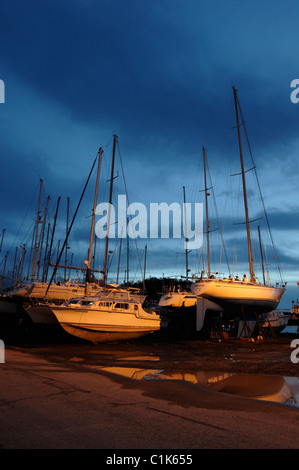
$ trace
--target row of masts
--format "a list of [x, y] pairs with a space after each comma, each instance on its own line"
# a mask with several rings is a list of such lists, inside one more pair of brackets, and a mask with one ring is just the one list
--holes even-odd
[[[65, 280], [67, 268], [85, 271], [91, 271], [92, 254], [95, 226], [95, 220], [99, 182], [102, 161], [103, 149], [100, 148], [93, 166], [98, 161], [97, 173], [90, 235], [87, 261], [85, 262], [86, 268], [79, 268], [68, 266], [68, 239], [74, 219], [69, 227], [69, 197], [67, 200], [67, 217], [66, 236], [64, 244], [57, 261], [49, 285], [50, 285], [58, 267], [64, 267], [65, 271]], [[46, 226], [46, 221], [50, 196], [48, 196], [45, 210], [43, 218], [41, 216], [41, 204], [42, 180], [40, 180], [40, 188], [38, 202], [38, 207], [33, 240], [30, 255], [30, 262], [32, 255], [31, 275], [27, 274], [27, 278], [33, 280], [39, 277], [40, 273], [42, 248]], [[233, 87], [234, 100], [237, 128], [241, 170], [247, 240], [250, 281], [255, 282], [255, 275], [253, 267], [252, 245], [250, 231], [250, 222], [248, 212], [248, 207], [246, 181], [243, 157], [243, 153], [240, 128], [244, 123], [240, 123], [239, 114], [240, 105], [239, 105], [236, 88]], [[107, 281], [109, 245], [109, 232], [111, 215], [110, 210], [112, 202], [115, 160], [116, 147], [118, 138], [114, 134], [110, 178], [109, 201], [107, 219], [107, 228], [105, 242], [105, 252], [102, 272], [92, 269], [92, 271], [103, 274], [103, 283]], [[207, 182], [207, 160], [205, 147], [203, 147], [204, 182], [206, 221], [207, 275], [209, 278], [211, 274], [210, 259], [210, 230], [208, 196], [209, 196], [209, 190]], [[46, 251], [44, 261], [43, 272], [41, 278], [43, 282], [47, 281], [50, 262], [52, 255], [53, 242], [60, 199], [59, 196], [54, 219], [54, 225], [52, 231], [50, 244], [49, 242], [50, 232], [50, 225], [49, 223], [46, 238]], [[186, 231], [186, 212], [185, 213], [185, 250], [186, 272], [186, 281], [189, 277], [188, 256], [190, 252], [188, 249], [188, 239]], [[25, 245], [23, 245], [20, 256], [18, 270], [15, 274], [18, 279], [20, 276], [20, 272], [23, 268], [25, 253]], [[258, 227], [260, 249], [264, 282], [265, 283], [264, 264], [261, 245], [260, 228]], [[65, 262], [64, 266], [59, 265], [60, 260], [63, 250], [65, 253]], [[117, 281], [118, 282], [121, 247], [122, 237], [120, 241]], [[186, 194], [184, 185], [183, 189], [184, 207], [186, 211]], [[2, 237], [0, 244], [0, 253], [2, 247], [3, 239], [5, 230], [3, 230]], [[129, 261], [127, 260], [127, 282], [129, 271]], [[42, 224], [41, 230], [39, 235], [39, 225]], [[87, 281], [86, 285], [87, 293], [89, 284]], [[16, 266], [16, 251], [14, 267]], [[146, 266], [146, 251], [145, 253], [145, 264]], [[127, 246], [127, 258], [129, 250]], [[79, 207], [82, 197], [82, 195], [78, 206]], [[145, 266], [144, 267], [144, 278], [145, 276]], [[129, 241], [127, 236], [127, 245]]]
[[[50, 196], [47, 197], [45, 210], [43, 216], [41, 214], [41, 197], [43, 185], [43, 180], [40, 179], [37, 216], [34, 226], [33, 234], [29, 256], [27, 275], [24, 276], [24, 279], [28, 281], [33, 280], [37, 277], [41, 278], [44, 282], [47, 278], [50, 261], [52, 255], [53, 243], [60, 197], [59, 197], [56, 211], [54, 219], [54, 225], [52, 230], [51, 239], [50, 234], [51, 224], [49, 223], [46, 231], [46, 224], [50, 199]], [[26, 252], [26, 246], [25, 244], [17, 246], [15, 250], [11, 279], [15, 284], [23, 278], [23, 272], [24, 268]], [[5, 276], [6, 264], [9, 252], [7, 251], [3, 261], [4, 265], [2, 271], [2, 276]], [[3, 229], [2, 234], [0, 252], [1, 254], [5, 229]], [[45, 244], [44, 256], [42, 260], [43, 248]], [[44, 244], [45, 236], [45, 231], [46, 233], [46, 240]], [[41, 224], [41, 230], [38, 229]], [[22, 252], [18, 252], [20, 248]], [[42, 274], [40, 272], [42, 268]]]
[[[10, 277], [15, 285], [23, 280], [31, 282], [38, 280], [42, 282], [47, 282], [50, 266], [55, 268], [49, 283], [49, 287], [56, 275], [56, 271], [58, 267], [64, 269], [64, 279], [67, 280], [67, 273], [72, 269], [86, 272], [86, 288], [87, 294], [89, 288], [88, 275], [91, 271], [102, 274], [103, 283], [106, 283], [108, 274], [109, 246], [110, 209], [112, 202], [113, 186], [116, 150], [116, 146], [118, 137], [114, 135], [111, 167], [109, 197], [109, 206], [103, 266], [103, 270], [95, 270], [91, 260], [96, 256], [93, 253], [93, 245], [95, 238], [95, 219], [98, 196], [99, 183], [103, 152], [102, 147], [100, 148], [89, 176], [89, 178], [97, 160], [97, 171], [93, 205], [92, 211], [89, 243], [87, 259], [84, 263], [86, 267], [77, 267], [73, 266], [68, 263], [68, 251], [69, 249], [68, 240], [74, 220], [69, 225], [69, 212], [70, 198], [67, 199], [66, 236], [61, 252], [58, 244], [57, 251], [57, 255], [60, 251], [56, 264], [51, 263], [54, 238], [59, 208], [61, 197], [58, 198], [53, 224], [52, 233], [50, 232], [51, 226], [50, 222], [48, 225], [45, 245], [44, 240], [46, 226], [46, 222], [49, 210], [50, 195], [47, 198], [43, 215], [41, 210], [42, 202], [43, 180], [40, 181], [36, 219], [33, 232], [27, 276], [23, 276], [23, 270], [26, 251], [25, 244], [16, 248], [13, 265], [13, 271]], [[127, 267], [125, 271], [125, 282], [129, 283], [129, 241], [127, 235]], [[120, 243], [117, 273], [117, 283], [119, 278], [121, 247], [121, 238]], [[8, 256], [8, 251], [4, 259], [4, 267], [2, 271], [2, 276], [5, 276], [6, 261]], [[0, 253], [1, 253], [5, 231], [3, 228], [0, 244]], [[145, 250], [144, 271], [143, 275], [145, 276], [146, 264], [146, 256], [147, 244]], [[64, 251], [64, 264], [59, 264], [62, 256]], [[83, 194], [82, 195], [76, 213], [79, 207]], [[21, 253], [18, 252], [21, 247]]]
[[[240, 126], [245, 123], [240, 123], [239, 114], [239, 105], [236, 88], [233, 86], [234, 101], [237, 127], [239, 150], [241, 170], [242, 180], [243, 194], [245, 217], [246, 230], [247, 238], [248, 256], [250, 279], [251, 282], [255, 282], [256, 279], [253, 267], [252, 244], [250, 230], [250, 222], [248, 212], [248, 206], [246, 182], [243, 154]], [[207, 182], [207, 159], [205, 146], [202, 150], [203, 154], [204, 182], [205, 204], [206, 232], [207, 265], [206, 273], [209, 279], [211, 275], [210, 256], [210, 233], [209, 210], [208, 198], [209, 194], [209, 190]], [[264, 286], [266, 284], [263, 255], [261, 240], [260, 228], [258, 225], [258, 232], [260, 252], [262, 266]], [[189, 276], [188, 261], [188, 255], [189, 253], [187, 245], [188, 241], [187, 235], [185, 235], [186, 249], [185, 247], [186, 267], [186, 279], [187, 281]], [[186, 203], [185, 186], [183, 187], [184, 203]]]

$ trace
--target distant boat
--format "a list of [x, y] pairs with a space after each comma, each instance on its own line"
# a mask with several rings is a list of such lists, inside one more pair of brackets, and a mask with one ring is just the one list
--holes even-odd
[[[245, 173], [243, 160], [242, 147], [240, 132], [239, 113], [238, 114], [239, 105], [236, 88], [233, 87], [238, 136], [242, 180], [243, 186], [243, 193], [246, 222], [247, 238], [250, 278], [249, 280], [245, 274], [242, 279], [229, 277], [221, 279], [211, 275], [209, 269], [207, 278], [203, 276], [191, 285], [192, 292], [199, 297], [211, 300], [223, 308], [229, 315], [234, 316], [244, 313], [261, 314], [276, 309], [285, 291], [285, 284], [280, 287], [274, 287], [257, 282], [253, 268], [253, 261], [251, 241], [249, 225], [248, 208], [246, 186]], [[207, 219], [207, 227], [209, 222]]]
[[54, 314], [60, 324], [65, 331], [74, 336], [96, 343], [100, 342], [119, 341], [141, 337], [159, 330], [167, 326], [167, 321], [162, 319], [161, 316], [153, 311], [149, 312], [143, 309], [141, 302], [120, 298], [116, 292], [115, 298], [94, 296], [73, 299], [64, 305], [48, 307]]
[[[131, 287], [125, 287], [121, 285], [107, 283], [107, 275], [108, 247], [109, 235], [106, 236], [103, 271], [94, 271], [103, 273], [103, 279], [97, 281], [91, 271], [92, 246], [94, 235], [95, 218], [100, 170], [103, 150], [100, 147], [98, 155], [98, 165], [97, 178], [92, 215], [90, 239], [88, 253], [88, 258], [84, 263], [87, 268], [75, 268], [86, 271], [86, 282], [77, 285], [72, 283], [59, 285], [50, 283], [47, 285], [34, 286], [32, 290], [40, 293], [38, 301], [32, 302], [31, 305], [27, 306], [26, 311], [34, 323], [41, 324], [47, 324], [58, 323], [54, 314], [54, 309], [55, 305], [65, 304], [66, 301], [76, 298], [76, 305], [78, 302], [78, 298], [89, 296], [97, 297], [99, 301], [104, 298], [112, 299], [116, 298], [120, 301], [125, 300], [129, 302], [133, 301], [142, 306], [146, 298], [139, 288]], [[111, 169], [109, 200], [110, 206], [112, 202], [112, 192], [114, 176], [113, 172], [114, 170], [115, 153], [117, 140], [117, 136], [113, 135], [113, 147]], [[59, 257], [54, 270], [59, 266]], [[30, 298], [34, 298], [33, 291]], [[67, 266], [61, 266], [59, 267], [71, 268]], [[74, 305], [73, 299], [70, 305]], [[67, 311], [72, 307], [68, 306]]]
[[[34, 238], [35, 238], [31, 271], [31, 280], [21, 281], [16, 279], [14, 286], [6, 291], [2, 291], [0, 307], [0, 313], [6, 313], [8, 312], [17, 313], [21, 307], [26, 308], [31, 305], [42, 303], [54, 303], [61, 304], [74, 296], [85, 295], [90, 288], [95, 294], [103, 288], [96, 282], [91, 283], [87, 282], [88, 274], [91, 275], [90, 264], [93, 238], [94, 234], [94, 225], [95, 209], [97, 197], [99, 176], [103, 150], [100, 148], [93, 165], [93, 167], [98, 159], [98, 170], [94, 201], [88, 261], [85, 262], [86, 268], [75, 268], [71, 266], [63, 266], [64, 268], [80, 270], [86, 272], [86, 282], [76, 282], [70, 281], [52, 282], [54, 278], [58, 265], [59, 261], [67, 242], [71, 227], [67, 227], [67, 235], [52, 276], [50, 282], [46, 281], [48, 271], [50, 264], [51, 250], [60, 198], [59, 197], [56, 212], [54, 219], [54, 225], [52, 233], [52, 238], [49, 251], [44, 256], [49, 260], [46, 272], [42, 277], [46, 279], [40, 280], [38, 274], [36, 277], [36, 268], [38, 264], [38, 258], [41, 258], [41, 253], [43, 230], [38, 235], [38, 228], [41, 223], [40, 208], [41, 196], [43, 181], [40, 179], [39, 202], [38, 200], [37, 218], [34, 231]], [[45, 226], [47, 207], [44, 216], [43, 227]], [[80, 200], [77, 210], [78, 210], [81, 200]], [[88, 179], [85, 186], [87, 186]]]
[[[162, 295], [159, 301], [159, 306], [177, 310], [196, 306], [197, 299], [196, 295], [192, 294], [192, 292], [185, 289], [182, 290], [179, 286], [177, 289], [170, 290]], [[188, 253], [189, 255], [188, 246], [188, 239], [186, 235], [185, 240], [186, 247], [185, 250], [186, 274], [185, 278], [187, 282], [189, 277], [188, 260]], [[183, 188], [184, 208], [186, 208], [185, 186]], [[185, 215], [185, 221], [186, 219], [186, 213]]]
[[[34, 281], [21, 283], [14, 288], [7, 292], [2, 297], [3, 301], [0, 306], [5, 311], [8, 307], [17, 311], [18, 305], [23, 307], [34, 323], [43, 324], [49, 324], [56, 323], [56, 319], [51, 310], [52, 305], [60, 305], [73, 298], [89, 295], [97, 295], [101, 297], [108, 295], [112, 297], [117, 293], [120, 299], [123, 298], [137, 301], [143, 303], [146, 297], [141, 293], [140, 289], [134, 288], [126, 288], [118, 285], [106, 283], [107, 277], [108, 238], [106, 239], [104, 269], [103, 271], [91, 270], [92, 247], [94, 235], [95, 217], [100, 171], [103, 151], [100, 147], [92, 168], [98, 159], [98, 165], [93, 208], [91, 222], [91, 228], [88, 253], [88, 259], [84, 262], [85, 268], [59, 265], [60, 258], [67, 243], [68, 238], [75, 216], [71, 224], [67, 229], [67, 233], [65, 241], [57, 261], [54, 266], [54, 270], [50, 282], [46, 282]], [[58, 267], [66, 269], [74, 269], [87, 272], [85, 282], [74, 282], [70, 281], [52, 282]], [[110, 182], [110, 201], [112, 195], [113, 173], [117, 136], [114, 134], [112, 164], [111, 168], [112, 176]], [[97, 281], [91, 271], [103, 273], [103, 280]], [[84, 193], [84, 189], [77, 208], [78, 209]], [[92, 171], [92, 169], [85, 185], [85, 189], [88, 182]]]
[[6, 295], [17, 302], [19, 298], [25, 305], [30, 303], [30, 305], [45, 301], [61, 304], [72, 297], [85, 294], [85, 283], [70, 282], [72, 281], [54, 283], [48, 288], [48, 283], [44, 282], [35, 281], [28, 283], [20, 284], [15, 288], [10, 290]]
[[274, 310], [265, 315], [263, 315], [260, 320], [261, 326], [264, 329], [271, 329], [276, 333], [278, 333], [284, 330], [284, 329], [288, 324], [291, 315], [288, 311], [287, 313], [280, 310]]
[[182, 308], [187, 308], [196, 306], [197, 296], [188, 291], [184, 290], [179, 290], [175, 291], [170, 291], [162, 295], [159, 301], [159, 306], [169, 308], [173, 308], [177, 309]]

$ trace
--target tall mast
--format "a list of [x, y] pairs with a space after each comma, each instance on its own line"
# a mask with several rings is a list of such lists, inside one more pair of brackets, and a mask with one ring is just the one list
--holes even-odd
[[[96, 183], [94, 201], [93, 209], [92, 214], [92, 222], [91, 227], [90, 240], [88, 252], [87, 270], [91, 269], [92, 248], [94, 235], [95, 217], [96, 208], [97, 202], [98, 190], [100, 171], [102, 158], [103, 150], [101, 147], [98, 152], [98, 165]], [[88, 282], [86, 282], [85, 292], [87, 296], [88, 294]]]
[[209, 225], [208, 206], [208, 194], [206, 170], [206, 152], [204, 146], [203, 149], [203, 153], [204, 173], [205, 193], [205, 198], [206, 218], [206, 223], [207, 243], [207, 254], [208, 268], [207, 272], [209, 278], [210, 276], [210, 255], [209, 236], [209, 231], [210, 223]]
[[247, 198], [246, 185], [244, 166], [241, 140], [240, 129], [238, 110], [238, 104], [237, 91], [235, 87], [233, 87], [235, 107], [237, 126], [239, 146], [240, 157], [243, 189], [244, 203], [246, 222], [248, 249], [249, 266], [250, 272], [250, 280], [254, 282], [255, 278], [253, 268], [252, 253], [250, 233], [249, 223]]
[[48, 211], [48, 207], [50, 199], [50, 196], [48, 196], [44, 213], [44, 219], [42, 223], [42, 225], [39, 242], [38, 245], [39, 258], [37, 261], [38, 268], [37, 269], [37, 280], [39, 280], [39, 274], [41, 263], [41, 259], [43, 247], [44, 234], [45, 230], [46, 220]]
[[[126, 283], [129, 284], [129, 274], [130, 254], [129, 249], [130, 251], [129, 237], [128, 228], [127, 230], [126, 247], [127, 262], [126, 273]], [[129, 217], [127, 217], [127, 229], [129, 225]]]
[[58, 197], [58, 198], [55, 215], [54, 216], [54, 222], [51, 237], [50, 245], [49, 250], [47, 256], [47, 265], [45, 273], [45, 277], [44, 281], [47, 281], [47, 279], [49, 267], [51, 260], [52, 250], [54, 235], [56, 227], [57, 218], [59, 206], [61, 198], [61, 196]]
[[109, 202], [107, 220], [107, 229], [105, 247], [104, 269], [103, 280], [106, 281], [107, 273], [107, 268], [108, 246], [109, 239], [110, 217], [110, 209], [112, 201], [113, 182], [114, 174], [115, 151], [116, 147], [117, 136], [113, 135], [113, 152], [112, 157], [111, 172], [110, 183]]
[[185, 190], [185, 186], [183, 186], [184, 207], [184, 211], [185, 227], [185, 237], [186, 247], [185, 251], [186, 267], [186, 279], [188, 282], [188, 271], [189, 273], [188, 266], [188, 249], [187, 244], [188, 240], [186, 226], [187, 228], [186, 211], [186, 203]]
[[[65, 267], [67, 264], [67, 251], [69, 247], [68, 244], [69, 223], [69, 206], [70, 200], [68, 196], [67, 198], [67, 210], [66, 227], [66, 236], [65, 253]], [[66, 267], [64, 270], [64, 279], [66, 282], [67, 278]]]
[[6, 229], [4, 228], [2, 232], [2, 236], [0, 246], [0, 253], [1, 253], [3, 241], [4, 240], [4, 236]]
[[66, 244], [67, 244], [68, 237], [71, 231], [74, 222], [78, 211], [85, 192], [91, 176], [94, 167], [97, 159], [97, 157], [96, 157], [93, 164], [86, 182], [81, 195], [75, 212], [66, 237], [64, 241], [63, 246], [60, 252], [59, 253], [53, 272], [46, 291], [44, 296], [45, 298], [50, 288], [52, 282], [56, 275], [57, 269]]
[[31, 281], [34, 281], [36, 266], [38, 254], [38, 250], [37, 246], [38, 236], [39, 223], [41, 223], [40, 214], [41, 195], [43, 183], [43, 179], [40, 179], [40, 187], [39, 192], [38, 207], [37, 216], [35, 229], [34, 240], [34, 247], [33, 264], [32, 268]]
[[260, 226], [258, 226], [258, 230], [259, 242], [260, 252], [262, 267], [263, 277], [264, 285], [266, 285], [265, 278], [264, 264], [263, 255], [262, 245], [261, 241]]
[[144, 263], [144, 274], [143, 276], [145, 281], [146, 269], [147, 253], [147, 244], [145, 244], [145, 248]]
[[[117, 275], [116, 284], [118, 284], [119, 275], [120, 265], [121, 256], [122, 242], [122, 236], [121, 236], [120, 240], [119, 255], [118, 260], [118, 264]], [[122, 231], [121, 234], [122, 235]]]
[[45, 280], [45, 276], [47, 265], [48, 256], [49, 242], [49, 237], [51, 225], [50, 222], [48, 224], [46, 240], [44, 257], [43, 262], [44, 260], [43, 265], [42, 282], [46, 281]]

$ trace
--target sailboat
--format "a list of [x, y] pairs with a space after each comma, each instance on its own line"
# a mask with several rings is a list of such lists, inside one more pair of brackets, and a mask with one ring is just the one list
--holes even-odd
[[[21, 310], [21, 306], [30, 304], [34, 301], [39, 301], [44, 297], [48, 284], [45, 280], [47, 276], [51, 254], [58, 210], [60, 200], [59, 196], [55, 215], [51, 241], [48, 247], [49, 225], [48, 228], [44, 264], [42, 271], [41, 281], [39, 278], [39, 272], [41, 267], [42, 249], [44, 241], [45, 225], [48, 212], [48, 207], [50, 196], [48, 196], [43, 218], [41, 215], [41, 195], [43, 187], [43, 180], [40, 178], [40, 184], [38, 201], [37, 216], [35, 223], [27, 275], [24, 280], [22, 273], [26, 250], [23, 244], [20, 257], [19, 266], [16, 270], [14, 269], [10, 279], [9, 285], [1, 293], [1, 299], [0, 312], [5, 313], [9, 312], [16, 313]], [[53, 293], [53, 301], [62, 302], [65, 298], [65, 292], [71, 283], [67, 283], [67, 287], [61, 282], [52, 286], [51, 293]], [[17, 246], [15, 257], [14, 267], [16, 263]], [[42, 226], [39, 232], [39, 225]]]
[[[139, 289], [122, 288], [117, 285], [107, 284], [107, 264], [109, 233], [109, 214], [105, 250], [103, 280], [94, 291], [90, 290], [90, 284], [87, 279], [84, 295], [74, 295], [61, 305], [34, 305], [27, 309], [28, 313], [35, 322], [59, 323], [65, 331], [74, 336], [94, 342], [110, 341], [136, 338], [155, 331], [168, 324], [154, 311], [148, 312], [143, 309], [143, 304], [146, 296], [141, 293]], [[94, 235], [95, 215], [97, 196], [96, 190], [94, 202], [88, 259], [85, 263], [87, 272], [90, 273], [92, 245]], [[112, 192], [115, 152], [117, 136], [114, 135], [109, 198], [110, 206], [112, 201]], [[98, 168], [97, 185], [99, 180], [99, 170]]]
[[179, 287], [177, 290], [173, 290], [166, 293], [162, 295], [159, 301], [159, 306], [162, 307], [173, 309], [187, 308], [196, 306], [197, 296], [186, 290], [182, 290], [181, 291]]
[[68, 333], [74, 336], [90, 341], [94, 343], [125, 340], [138, 338], [148, 334], [159, 330], [164, 327], [166, 328], [168, 324], [167, 320], [162, 319], [160, 315], [154, 311], [146, 311], [142, 306], [141, 302], [129, 300], [120, 300], [117, 292], [115, 298], [99, 296], [85, 297], [72, 300], [61, 306], [53, 306], [51, 309], [63, 329]]
[[192, 292], [198, 297], [210, 300], [224, 309], [224, 311], [233, 316], [247, 313], [258, 314], [269, 312], [276, 309], [285, 291], [285, 285], [283, 284], [279, 287], [259, 283], [256, 278], [253, 267], [253, 261], [249, 222], [245, 173], [243, 160], [242, 145], [240, 132], [239, 111], [239, 104], [237, 96], [237, 89], [233, 87], [234, 98], [237, 126], [242, 180], [244, 205], [246, 222], [247, 242], [250, 278], [245, 275], [240, 280], [237, 276], [233, 279], [231, 275], [226, 278], [217, 278], [211, 274], [209, 269], [206, 277], [204, 274], [191, 285]]
[[[38, 205], [37, 216], [34, 233], [34, 242], [33, 259], [30, 276], [30, 281], [19, 282], [9, 290], [2, 294], [2, 310], [7, 311], [9, 306], [15, 313], [20, 312], [23, 307], [31, 317], [32, 306], [38, 306], [42, 303], [61, 304], [67, 300], [75, 296], [82, 296], [86, 294], [86, 288], [94, 293], [98, 293], [103, 288], [96, 283], [93, 283], [89, 285], [89, 283], [69, 281], [53, 282], [58, 264], [54, 266], [54, 271], [50, 283], [46, 281], [48, 268], [50, 266], [51, 250], [60, 198], [58, 200], [56, 211], [54, 218], [54, 223], [49, 251], [47, 255], [49, 260], [48, 266], [40, 281], [36, 275], [36, 269], [38, 262], [38, 258], [41, 258], [41, 241], [45, 225], [47, 210], [46, 208], [42, 224], [40, 235], [38, 235], [38, 226], [41, 222], [40, 209], [41, 196], [43, 181], [40, 179], [40, 185]], [[98, 172], [94, 203], [96, 204], [98, 181], [103, 151], [100, 147], [92, 169], [98, 159]], [[87, 266], [83, 268], [77, 268], [70, 266], [61, 266], [65, 268], [85, 271], [87, 275], [90, 271], [90, 267], [91, 253], [90, 259], [86, 262]], [[65, 243], [61, 250], [60, 256], [61, 256], [67, 243], [67, 239], [70, 231], [67, 225], [67, 234]], [[92, 222], [91, 237], [93, 237], [94, 231], [94, 215], [93, 213]], [[44, 323], [50, 322], [47, 314]], [[31, 319], [35, 322], [36, 315], [34, 314]], [[41, 314], [38, 321], [43, 323]], [[89, 251], [91, 252], [91, 245]]]
[[[195, 307], [196, 305], [197, 299], [196, 295], [192, 294], [189, 290], [178, 287], [177, 289], [170, 290], [161, 296], [159, 302], [159, 306], [175, 310], [183, 308]], [[186, 246], [185, 250], [186, 270], [186, 282], [189, 278], [188, 257], [189, 252], [187, 244], [188, 240], [187, 235], [185, 239]], [[183, 186], [184, 209], [186, 207], [185, 185]], [[185, 215], [185, 224], [186, 222], [186, 213]]]

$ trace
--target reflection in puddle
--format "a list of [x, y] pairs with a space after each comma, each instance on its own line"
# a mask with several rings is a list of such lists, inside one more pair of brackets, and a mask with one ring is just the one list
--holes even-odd
[[117, 359], [125, 361], [133, 360], [138, 361], [151, 361], [155, 362], [160, 361], [160, 357], [158, 356], [152, 355], [146, 356], [142, 356], [143, 355], [139, 356], [125, 356]]
[[132, 367], [103, 367], [91, 366], [101, 370], [137, 380], [175, 380], [189, 382], [209, 388], [214, 391], [231, 394], [236, 396], [279, 403], [299, 407], [299, 379], [296, 377], [286, 377], [271, 375], [260, 375], [246, 374], [220, 373], [193, 371], [175, 372], [158, 369], [145, 369]]

